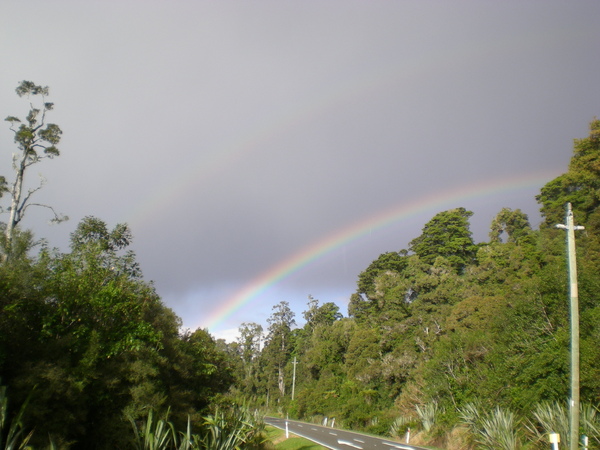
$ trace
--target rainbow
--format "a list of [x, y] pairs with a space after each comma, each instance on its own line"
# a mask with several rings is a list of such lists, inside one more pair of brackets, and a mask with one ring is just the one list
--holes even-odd
[[541, 186], [560, 173], [554, 172], [546, 172], [500, 180], [489, 180], [482, 184], [464, 186], [448, 191], [425, 196], [408, 203], [391, 207], [347, 227], [341, 229], [297, 252], [267, 270], [226, 300], [205, 319], [203, 327], [212, 330], [217, 328], [228, 318], [281, 281], [325, 255], [348, 243], [399, 221], [404, 220], [425, 212], [441, 210], [451, 204], [457, 207], [457, 203], [472, 199]]
[[[412, 82], [448, 66], [460, 66], [462, 62], [476, 60], [480, 55], [489, 53], [489, 46], [484, 47], [475, 45], [452, 52], [442, 52], [432, 55], [420, 54], [400, 63], [391, 58], [387, 65], [376, 70], [365, 68], [361, 71], [345, 74], [294, 104], [286, 105], [264, 117], [257, 119], [255, 124], [244, 130], [239, 130], [213, 148], [204, 149], [186, 163], [176, 177], [159, 183], [147, 194], [145, 199], [127, 212], [123, 220], [134, 228], [170, 207], [171, 202], [184, 192], [197, 188], [240, 162], [251, 154], [260, 152], [269, 142], [286, 133], [342, 107], [344, 103], [355, 101], [386, 88], [394, 88], [398, 86], [410, 86]], [[440, 194], [425, 196], [413, 202], [394, 206], [366, 219], [339, 230], [290, 256], [263, 273], [232, 296], [220, 302], [221, 306], [214, 310], [204, 321], [204, 327], [212, 329], [283, 279], [335, 249], [364, 235], [398, 221], [468, 198], [483, 197], [499, 191], [508, 191], [541, 185], [558, 174], [531, 174], [521, 179], [500, 180], [475, 186], [468, 186]], [[509, 39], [495, 42], [498, 51], [509, 50], [515, 45], [522, 45], [522, 36], [514, 36]]]

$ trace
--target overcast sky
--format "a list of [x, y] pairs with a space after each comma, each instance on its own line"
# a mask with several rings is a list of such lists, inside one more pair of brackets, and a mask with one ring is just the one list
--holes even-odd
[[[40, 171], [48, 182], [35, 201], [49, 203], [72, 220], [52, 227], [44, 210], [28, 216], [23, 224], [65, 251], [69, 235], [84, 216], [95, 215], [112, 226], [126, 221], [134, 232], [134, 247], [147, 280], [153, 280], [159, 294], [189, 328], [206, 327], [216, 336], [224, 336], [243, 322], [265, 323], [275, 304], [287, 300], [300, 318], [309, 294], [323, 302], [336, 301], [344, 315], [359, 272], [381, 253], [406, 248], [428, 220], [440, 211], [460, 206], [473, 210], [471, 226], [476, 242], [486, 240], [490, 221], [502, 207], [521, 208], [536, 227], [540, 222], [535, 196], [543, 184], [567, 169], [574, 138], [586, 137], [589, 123], [600, 111], [600, 1], [344, 1], [336, 0], [302, 1], [51, 1], [3, 0], [0, 5], [0, 116], [25, 115], [28, 104], [13, 91], [24, 78], [48, 86], [56, 109], [49, 118], [64, 130], [60, 158], [37, 165], [29, 175], [33, 186]], [[10, 175], [12, 136], [6, 122], [0, 129], [0, 174]]]

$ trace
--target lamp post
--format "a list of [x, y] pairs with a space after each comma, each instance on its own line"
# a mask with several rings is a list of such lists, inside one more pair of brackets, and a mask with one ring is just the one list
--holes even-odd
[[567, 203], [566, 224], [558, 224], [556, 227], [567, 231], [567, 253], [569, 278], [570, 310], [571, 338], [571, 391], [570, 414], [570, 450], [577, 450], [579, 447], [579, 409], [580, 397], [579, 393], [580, 389], [579, 362], [579, 314], [578, 295], [577, 274], [574, 230], [584, 230], [583, 226], [574, 226], [573, 214], [572, 210], [571, 203]]

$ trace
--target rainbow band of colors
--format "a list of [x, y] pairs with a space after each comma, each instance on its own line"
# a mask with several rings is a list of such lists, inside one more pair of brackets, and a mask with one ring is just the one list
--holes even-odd
[[461, 201], [476, 198], [482, 198], [504, 192], [516, 191], [541, 186], [559, 174], [556, 173], [538, 173], [511, 179], [492, 180], [482, 184], [465, 186], [439, 194], [430, 195], [419, 198], [412, 202], [387, 209], [377, 214], [340, 230], [312, 244], [278, 263], [253, 280], [228, 299], [208, 316], [204, 322], [207, 329], [215, 329], [229, 317], [238, 311], [279, 282], [328, 253], [371, 232], [378, 230], [397, 222], [428, 211], [440, 212], [445, 207], [459, 207]]

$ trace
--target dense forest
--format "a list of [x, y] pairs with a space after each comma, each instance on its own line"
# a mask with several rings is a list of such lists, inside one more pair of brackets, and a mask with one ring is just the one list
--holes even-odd
[[[356, 292], [351, 296], [348, 311], [309, 296], [302, 327], [296, 326], [295, 315], [285, 300], [275, 305], [266, 330], [257, 323], [242, 323], [238, 342], [216, 341], [206, 330], [182, 331], [180, 319], [161, 301], [152, 284], [144, 280], [135, 256], [128, 248], [133, 237], [126, 223], [111, 227], [97, 217], [85, 217], [71, 234], [69, 252], [51, 249], [20, 223], [37, 188], [24, 192], [23, 181], [31, 166], [59, 156], [60, 127], [47, 121], [54, 104], [46, 102], [49, 89], [24, 81], [16, 92], [33, 103], [27, 118], [7, 117], [18, 150], [13, 159], [14, 172], [0, 178], [0, 201], [8, 219], [0, 227], [0, 448], [29, 444], [37, 448], [262, 448], [261, 420], [247, 412], [258, 410], [308, 420], [334, 419], [337, 426], [402, 438], [410, 427], [424, 444], [446, 448], [547, 448], [547, 431], [559, 431], [567, 441], [566, 406], [569, 395], [569, 314], [565, 232], [554, 226], [565, 222], [565, 205], [571, 203], [576, 223], [586, 228], [577, 234], [581, 336], [581, 432], [590, 437], [590, 448], [600, 448], [600, 345], [600, 120], [592, 120], [589, 136], [576, 141], [568, 171], [545, 185], [537, 197], [544, 222], [534, 230], [524, 212], [503, 207], [490, 225], [489, 242], [474, 243], [470, 229], [471, 212], [461, 207], [436, 214], [404, 249], [383, 253], [358, 275]], [[140, 440], [169, 430], [171, 438], [149, 447]], [[216, 442], [236, 434], [229, 447]], [[49, 206], [39, 205], [50, 209], [56, 220], [64, 219]]]
[[[565, 422], [569, 385], [569, 311], [565, 232], [554, 225], [565, 223], [566, 205], [570, 203], [577, 224], [586, 228], [577, 234], [581, 337], [581, 366], [582, 434], [595, 437], [598, 446], [599, 428], [596, 413], [600, 400], [600, 208], [600, 120], [592, 121], [588, 138], [575, 140], [574, 154], [566, 173], [547, 183], [537, 197], [544, 221], [536, 231], [522, 211], [503, 208], [490, 224], [489, 242], [474, 243], [469, 226], [470, 211], [460, 208], [440, 212], [424, 225], [421, 235], [409, 242], [407, 249], [382, 254], [358, 275], [357, 289], [350, 299], [347, 318], [343, 318], [338, 307], [309, 297], [303, 328], [295, 328], [294, 315], [285, 301], [275, 306], [263, 344], [260, 325], [244, 324], [240, 329], [239, 351], [243, 360], [235, 390], [278, 408], [296, 418], [333, 417], [343, 426], [383, 434], [401, 435], [409, 427], [425, 429], [428, 442], [465, 448], [474, 442], [483, 448], [521, 448], [527, 444], [548, 446], [544, 433], [562, 428], [563, 444], [568, 438], [565, 424], [548, 423], [546, 415]], [[497, 442], [500, 431], [480, 426], [484, 422], [498, 424], [503, 421], [512, 443], [505, 446]], [[449, 444], [449, 433], [461, 423], [466, 430], [464, 440]]]

